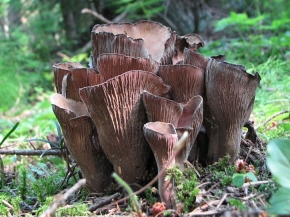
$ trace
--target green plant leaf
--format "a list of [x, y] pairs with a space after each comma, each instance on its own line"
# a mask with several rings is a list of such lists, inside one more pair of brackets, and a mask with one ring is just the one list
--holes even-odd
[[18, 126], [20, 122], [17, 122], [13, 127], [4, 137], [0, 143], [0, 148], [1, 146], [10, 135], [15, 131]]
[[284, 130], [284, 132], [286, 132], [290, 131], [290, 123], [283, 123], [278, 125], [281, 126]]
[[232, 184], [237, 187], [239, 188], [242, 187], [242, 186], [245, 182], [245, 177], [244, 175], [246, 174], [234, 174], [232, 180]]
[[269, 201], [270, 205], [267, 210], [268, 210], [268, 212], [277, 214], [281, 215], [285, 215], [290, 213], [290, 188], [286, 188], [282, 187], [283, 188], [278, 189], [272, 196]]
[[278, 138], [280, 139], [275, 139], [270, 141], [267, 146], [267, 164], [270, 170], [275, 177], [278, 183], [282, 186], [290, 189], [290, 181], [289, 183], [290, 177], [290, 140], [288, 139]]
[[249, 172], [245, 174], [244, 173], [245, 177], [249, 178], [252, 182], [254, 182], [258, 181], [256, 177], [252, 172]]
[[251, 181], [256, 182], [257, 180], [256, 176], [251, 172], [249, 172], [245, 174], [237, 174], [237, 173], [233, 175], [232, 182], [233, 185], [239, 188], [242, 187], [245, 182], [246, 177], [250, 179]]

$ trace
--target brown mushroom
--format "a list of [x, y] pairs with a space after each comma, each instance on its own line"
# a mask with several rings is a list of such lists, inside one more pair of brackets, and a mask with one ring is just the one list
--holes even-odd
[[199, 48], [204, 46], [204, 43], [200, 36], [196, 34], [186, 34], [188, 35], [182, 36], [177, 35], [176, 38], [175, 47], [175, 51], [174, 55], [172, 59], [173, 64], [177, 64], [177, 63], [181, 64], [185, 64], [187, 63], [183, 63], [184, 57], [184, 52], [185, 48], [186, 48], [195, 52], [197, 52]]
[[62, 129], [66, 146], [72, 156], [78, 164], [81, 170], [83, 176], [86, 180], [87, 187], [90, 191], [99, 192], [103, 192], [106, 187], [110, 184], [112, 168], [112, 165], [106, 157], [98, 142], [98, 137], [92, 121], [88, 114], [86, 106], [81, 102], [77, 102], [66, 98], [60, 94], [53, 94], [51, 97], [51, 102], [53, 109]]
[[177, 102], [182, 103], [187, 103], [190, 98], [197, 95], [203, 95], [204, 89], [204, 72], [199, 68], [189, 65], [166, 65], [164, 66], [160, 66], [158, 73], [159, 76], [163, 79], [165, 83], [170, 85], [172, 89], [172, 99]]
[[[154, 154], [157, 164], [158, 170], [159, 172], [164, 168], [168, 169], [174, 166], [176, 160], [169, 161], [174, 155], [174, 147], [178, 141], [178, 138], [175, 129], [172, 124], [168, 123], [160, 122], [150, 122], [144, 125], [144, 133], [145, 137], [151, 148]], [[171, 209], [175, 208], [174, 188], [172, 180], [165, 180], [165, 173], [161, 173], [158, 179], [158, 188], [160, 197], [162, 202], [165, 203], [167, 209]]]
[[258, 73], [253, 75], [249, 74], [239, 65], [235, 65], [225, 62], [217, 61], [213, 59], [210, 59], [207, 65], [206, 74], [206, 90], [207, 102], [212, 116], [211, 123], [211, 128], [209, 149], [208, 158], [210, 162], [214, 162], [228, 154], [230, 154], [232, 163], [236, 158], [239, 150], [241, 138], [242, 128], [250, 116], [253, 106], [255, 95], [255, 91], [258, 86], [260, 81], [260, 77]]
[[161, 122], [170, 123], [176, 128], [178, 124], [178, 122], [182, 114], [183, 108], [181, 104], [165, 98], [154, 95], [146, 91], [144, 91], [142, 95], [143, 97], [143, 101], [146, 111], [148, 119], [148, 122], [154, 122], [159, 121]]
[[116, 172], [126, 181], [131, 184], [139, 181], [144, 172], [150, 149], [143, 135], [143, 126], [146, 122], [146, 115], [144, 107], [142, 103], [141, 93], [146, 90], [156, 95], [163, 95], [167, 93], [170, 87], [164, 84], [161, 78], [150, 72], [133, 70], [113, 78], [99, 85], [84, 88], [80, 89], [80, 94], [82, 99], [87, 106], [91, 116], [97, 128], [100, 143], [106, 155], [113, 165]]
[[145, 58], [136, 58], [123, 55], [119, 54], [102, 54], [97, 60], [99, 73], [101, 78], [101, 84], [109, 79], [122, 74], [125, 72], [133, 70], [138, 70], [149, 71], [153, 73], [156, 73], [159, 67], [159, 63], [151, 59]]
[[[143, 54], [141, 55], [134, 55], [134, 53], [123, 53], [128, 51], [125, 50], [130, 50], [135, 51], [134, 47], [128, 44], [125, 39], [121, 39], [126, 43], [121, 44], [120, 42], [119, 46], [125, 46], [123, 52], [110, 52], [102, 51], [102, 48], [115, 45], [110, 45], [113, 41], [107, 38], [105, 41], [98, 42], [99, 39], [95, 40], [98, 34], [110, 33], [116, 36], [127, 37], [132, 40], [140, 40], [144, 41], [145, 49], [152, 58], [154, 60], [160, 63], [165, 64], [170, 64], [174, 51], [174, 46], [176, 35], [169, 27], [164, 26], [160, 23], [149, 21], [141, 21], [133, 24], [129, 23], [113, 23], [101, 25], [95, 25], [92, 31], [92, 35], [93, 45], [92, 43], [94, 58], [96, 59], [102, 53], [117, 53], [124, 54], [128, 56], [139, 57], [149, 57]], [[97, 48], [100, 51], [95, 52]], [[101, 44], [104, 43], [104, 46]]]
[[181, 151], [176, 158], [176, 162], [177, 162], [182, 166], [184, 162], [188, 157], [191, 151], [193, 156], [192, 158], [196, 159], [197, 153], [197, 147], [193, 145], [195, 141], [198, 133], [201, 127], [203, 120], [203, 98], [200, 96], [195, 96], [190, 99], [187, 103], [183, 105], [183, 112], [179, 120], [176, 130], [178, 134], [178, 138], [179, 138], [183, 135], [184, 131], [188, 131], [189, 132], [189, 136], [187, 137], [186, 144], [185, 148], [181, 150]]
[[67, 98], [72, 99], [77, 101], [81, 101], [79, 94], [79, 88], [87, 86], [95, 85], [100, 83], [100, 78], [98, 74], [93, 70], [92, 69], [84, 68], [81, 64], [77, 63], [60, 63], [53, 66], [54, 70], [55, 84], [56, 84], [57, 92], [62, 94], [63, 95]]

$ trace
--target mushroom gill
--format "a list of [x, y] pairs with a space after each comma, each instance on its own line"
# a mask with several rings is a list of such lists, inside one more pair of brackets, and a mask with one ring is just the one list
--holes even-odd
[[80, 167], [83, 176], [86, 180], [87, 187], [90, 191], [99, 192], [103, 192], [106, 187], [110, 184], [110, 177], [112, 170], [112, 165], [106, 157], [98, 142], [98, 137], [92, 121], [88, 114], [87, 108], [85, 106], [82, 102], [77, 102], [66, 98], [60, 94], [55, 93], [50, 98], [53, 109], [62, 129], [66, 146], [72, 156]]
[[144, 89], [156, 95], [162, 96], [166, 94], [170, 87], [164, 84], [161, 78], [150, 72], [133, 70], [113, 78], [99, 85], [81, 88], [80, 93], [82, 99], [86, 105], [97, 128], [100, 143], [106, 155], [113, 165], [115, 172], [119, 174], [123, 179], [129, 183], [138, 182], [144, 173], [150, 149], [143, 135], [143, 125], [146, 123], [147, 119], [141, 96]]
[[[178, 141], [178, 138], [175, 129], [172, 124], [168, 123], [160, 122], [149, 122], [144, 125], [144, 135], [152, 150], [156, 160], [159, 173], [163, 168], [168, 169], [174, 166], [175, 162], [174, 157], [174, 147]], [[165, 173], [161, 173], [158, 179], [158, 188], [160, 197], [162, 202], [166, 205], [167, 209], [175, 208], [174, 188], [172, 180], [165, 180]]]
[[250, 116], [253, 106], [255, 95], [255, 91], [258, 86], [261, 78], [257, 72], [253, 75], [249, 74], [239, 65], [235, 65], [225, 62], [217, 61], [213, 59], [210, 59], [207, 65], [206, 74], [206, 91], [207, 103], [209, 107], [211, 115], [213, 116], [211, 120], [211, 130], [208, 156], [209, 162], [214, 162], [228, 154], [231, 156], [231, 163], [236, 159], [239, 150], [241, 138], [242, 128]]

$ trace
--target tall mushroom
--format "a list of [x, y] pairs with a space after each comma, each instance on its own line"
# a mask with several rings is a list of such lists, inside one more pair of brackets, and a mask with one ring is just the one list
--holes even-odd
[[143, 126], [147, 120], [145, 111], [141, 97], [143, 90], [146, 90], [156, 95], [165, 95], [168, 91], [170, 87], [164, 84], [161, 78], [150, 72], [133, 70], [113, 78], [99, 85], [87, 87], [80, 89], [80, 95], [84, 102], [87, 106], [91, 116], [97, 128], [100, 143], [106, 155], [113, 165], [116, 172], [126, 181], [130, 183], [138, 182], [145, 171], [147, 161], [150, 149], [143, 135]]
[[90, 191], [99, 192], [103, 192], [106, 187], [110, 184], [112, 169], [111, 163], [109, 162], [99, 144], [97, 135], [91, 119], [88, 115], [87, 107], [81, 102], [77, 102], [73, 100], [67, 99], [60, 94], [53, 94], [51, 97], [51, 103], [55, 114], [58, 119], [63, 132], [65, 143], [70, 153], [79, 165], [83, 176], [86, 180], [87, 186]]
[[255, 91], [258, 86], [260, 81], [260, 77], [258, 73], [252, 75], [247, 73], [241, 66], [219, 61], [212, 59], [211, 58], [207, 64], [206, 75], [206, 93], [208, 106], [213, 117], [212, 119], [210, 140], [208, 158], [210, 162], [214, 162], [228, 154], [231, 156], [231, 163], [236, 159], [239, 150], [241, 138], [242, 128], [248, 119], [251, 113], [253, 107], [255, 95]]
[[[177, 134], [172, 124], [168, 123], [160, 122], [150, 122], [144, 125], [144, 133], [145, 137], [151, 148], [154, 154], [157, 164], [158, 169], [159, 173], [163, 168], [168, 169], [174, 166], [175, 162], [174, 157], [174, 147], [178, 140]], [[158, 188], [161, 201], [165, 203], [167, 209], [175, 208], [174, 188], [172, 180], [165, 180], [165, 173], [161, 173], [158, 179]]]

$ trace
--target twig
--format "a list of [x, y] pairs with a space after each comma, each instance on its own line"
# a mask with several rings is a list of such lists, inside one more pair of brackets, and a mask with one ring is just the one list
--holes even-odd
[[111, 22], [111, 21], [106, 18], [102, 15], [97, 13], [97, 12], [87, 8], [83, 8], [85, 9], [82, 9], [81, 13], [89, 13], [91, 14], [100, 20], [108, 24], [113, 22]]
[[112, 200], [116, 199], [120, 197], [120, 193], [116, 193], [108, 197], [103, 199], [104, 200], [98, 201], [94, 204], [89, 207], [88, 210], [88, 211], [92, 212], [99, 208], [99, 207], [103, 206], [112, 202]]
[[52, 155], [56, 156], [55, 155], [59, 156], [61, 155], [61, 151], [59, 150], [4, 150], [0, 149], [0, 154], [7, 155], [26, 155], [30, 156], [39, 155], [43, 154], [43, 152], [48, 151], [44, 154], [47, 155]]
[[228, 195], [226, 192], [221, 199], [216, 207], [217, 211], [221, 205]]
[[281, 111], [271, 116], [267, 119], [265, 119], [267, 120], [263, 122], [265, 123], [261, 124], [264, 126], [270, 121], [276, 117], [282, 114], [289, 113], [290, 113], [290, 110], [283, 110], [285, 111]]
[[242, 187], [246, 187], [255, 185], [266, 184], [272, 182], [271, 180], [267, 181], [262, 181], [252, 182], [244, 183]]
[[57, 209], [59, 205], [63, 204], [68, 197], [83, 186], [85, 185], [86, 181], [85, 179], [81, 179], [73, 186], [69, 189], [63, 194], [55, 196], [55, 200], [52, 204], [41, 216], [42, 217], [50, 217]]
[[8, 206], [9, 211], [13, 211], [14, 210], [13, 206], [6, 201], [7, 200], [2, 200], [2, 202], [7, 208]]

